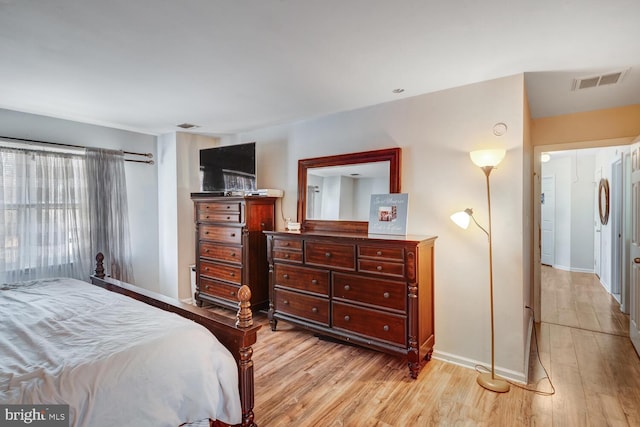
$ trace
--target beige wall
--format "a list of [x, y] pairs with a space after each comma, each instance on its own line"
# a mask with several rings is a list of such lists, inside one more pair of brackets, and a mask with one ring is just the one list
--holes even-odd
[[534, 146], [571, 143], [584, 141], [607, 140], [622, 138], [632, 138], [640, 134], [640, 104], [630, 106], [550, 117], [536, 119], [532, 120], [532, 141]]

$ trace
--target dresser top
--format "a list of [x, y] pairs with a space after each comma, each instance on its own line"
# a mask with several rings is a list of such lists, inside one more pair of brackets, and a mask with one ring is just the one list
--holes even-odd
[[275, 231], [264, 231], [265, 234], [270, 235], [309, 237], [341, 238], [366, 241], [385, 241], [408, 242], [413, 242], [434, 241], [438, 236], [410, 235], [391, 235], [379, 234], [357, 233], [338, 232], [328, 231], [299, 231], [277, 230]]

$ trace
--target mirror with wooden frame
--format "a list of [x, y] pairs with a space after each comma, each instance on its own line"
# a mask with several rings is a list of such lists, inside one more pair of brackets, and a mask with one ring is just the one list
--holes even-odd
[[298, 160], [298, 221], [304, 231], [319, 231], [363, 233], [368, 232], [368, 215], [371, 194], [401, 193], [401, 148], [396, 148], [385, 149], [313, 158]]
[[609, 215], [609, 193], [610, 193], [608, 180], [603, 178], [599, 181], [598, 197], [599, 201], [598, 205], [599, 209], [599, 213], [601, 224], [605, 225], [608, 223]]

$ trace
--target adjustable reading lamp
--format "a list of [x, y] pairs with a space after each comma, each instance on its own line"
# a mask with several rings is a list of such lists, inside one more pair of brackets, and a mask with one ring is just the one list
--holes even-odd
[[470, 218], [487, 235], [489, 244], [489, 274], [490, 296], [491, 330], [491, 373], [482, 373], [478, 376], [477, 381], [481, 386], [489, 390], [497, 392], [508, 392], [510, 388], [509, 382], [495, 375], [494, 352], [494, 315], [493, 292], [492, 238], [491, 225], [490, 181], [489, 176], [492, 170], [501, 162], [507, 152], [502, 149], [491, 149], [489, 150], [477, 150], [470, 153], [471, 161], [482, 169], [486, 177], [486, 181], [489, 223], [487, 229], [480, 226], [474, 217], [472, 209], [468, 208], [461, 212], [454, 213], [451, 218], [457, 225], [465, 229], [469, 226]]

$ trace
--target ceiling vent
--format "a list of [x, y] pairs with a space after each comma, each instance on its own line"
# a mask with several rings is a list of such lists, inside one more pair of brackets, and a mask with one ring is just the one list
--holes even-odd
[[621, 83], [625, 75], [630, 69], [625, 69], [625, 70], [606, 73], [601, 75], [582, 78], [574, 79], [572, 83], [572, 91], [580, 90], [585, 89], [596, 87], [609, 85], [613, 85]]

